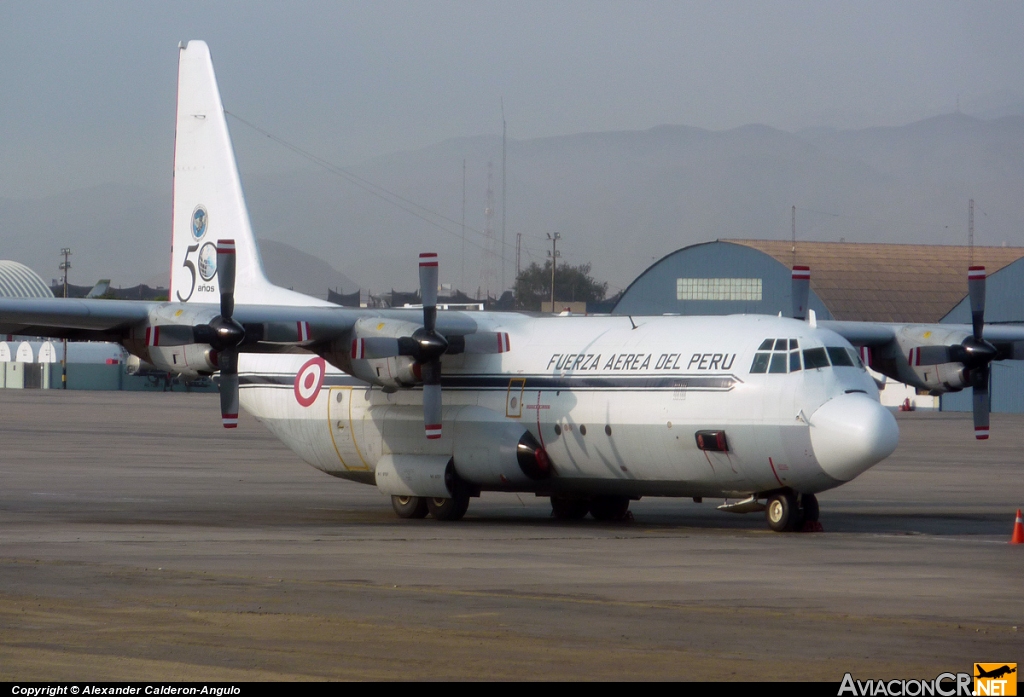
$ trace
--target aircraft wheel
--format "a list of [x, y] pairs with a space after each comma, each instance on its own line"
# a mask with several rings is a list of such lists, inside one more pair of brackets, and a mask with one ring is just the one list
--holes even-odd
[[467, 511], [470, 497], [467, 493], [461, 491], [457, 491], [452, 498], [430, 498], [426, 500], [426, 504], [429, 511], [433, 518], [440, 521], [457, 521], [463, 518]]
[[592, 516], [599, 521], [617, 521], [625, 519], [628, 512], [630, 501], [628, 497], [624, 496], [596, 496], [590, 502], [589, 509]]
[[413, 496], [392, 496], [391, 498], [394, 511], [400, 518], [411, 519], [423, 519], [428, 513], [428, 504], [425, 498]]
[[801, 501], [803, 512], [803, 520], [809, 522], [817, 522], [819, 519], [819, 506], [816, 497], [812, 494], [803, 494], [801, 497]]
[[770, 528], [777, 532], [786, 532], [795, 530], [800, 523], [800, 513], [798, 508], [796, 495], [788, 490], [774, 494], [768, 499], [766, 511], [766, 518]]
[[590, 502], [586, 499], [569, 498], [554, 496], [550, 498], [552, 509], [553, 518], [560, 520], [578, 520], [584, 518], [590, 510]]

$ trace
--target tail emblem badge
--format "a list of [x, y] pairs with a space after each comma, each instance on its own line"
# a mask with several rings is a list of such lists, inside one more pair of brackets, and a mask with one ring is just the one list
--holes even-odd
[[194, 239], [199, 240], [205, 235], [208, 227], [208, 213], [204, 206], [198, 205], [194, 210], [192, 216], [192, 232]]

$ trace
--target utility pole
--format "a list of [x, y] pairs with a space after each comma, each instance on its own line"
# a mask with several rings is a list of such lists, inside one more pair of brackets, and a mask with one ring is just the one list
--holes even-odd
[[[71, 248], [62, 248], [61, 253], [65, 260], [58, 267], [62, 271], [63, 277], [63, 295], [65, 299], [68, 297], [68, 272], [71, 267], [69, 258], [72, 253]], [[67, 389], [67, 359], [68, 343], [66, 337], [63, 340], [63, 351], [61, 364], [62, 366], [62, 389]]]
[[462, 196], [461, 249], [461, 262], [460, 289], [465, 288], [465, 225], [466, 203], [466, 159], [464, 158], [463, 163]]
[[551, 312], [555, 313], [555, 271], [557, 258], [559, 257], [559, 253], [557, 250], [557, 244], [560, 239], [560, 233], [556, 232], [547, 234], [548, 239], [552, 242], [552, 251], [548, 253], [552, 260], [551, 277]]
[[501, 103], [501, 107], [503, 127], [502, 144], [502, 220], [501, 243], [501, 292], [503, 293], [506, 288], [505, 259], [506, 229], [506, 131], [507, 131], [502, 96]]
[[516, 282], [521, 272], [521, 243], [522, 233], [517, 233], [516, 254]]
[[792, 224], [791, 239], [792, 245], [791, 249], [792, 255], [792, 266], [796, 266], [796, 206], [792, 205], [791, 218]]
[[974, 236], [974, 201], [973, 198], [969, 200], [968, 237], [969, 257], [969, 266], [974, 264], [973, 256]]

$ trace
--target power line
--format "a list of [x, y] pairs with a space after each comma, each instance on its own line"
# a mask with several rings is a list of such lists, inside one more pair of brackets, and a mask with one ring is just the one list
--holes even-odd
[[[462, 223], [436, 212], [383, 187], [363, 178], [273, 134], [268, 131], [225, 109], [224, 113], [296, 154], [316, 164], [329, 172], [345, 179], [359, 188], [395, 206], [421, 220], [457, 238], [465, 239], [453, 230], [408, 207], [411, 206], [460, 228]], [[486, 236], [484, 232], [470, 226], [466, 226], [467, 230], [481, 236]], [[485, 251], [484, 245], [472, 240], [467, 240], [471, 244]], [[505, 259], [505, 250], [503, 245], [501, 257]]]

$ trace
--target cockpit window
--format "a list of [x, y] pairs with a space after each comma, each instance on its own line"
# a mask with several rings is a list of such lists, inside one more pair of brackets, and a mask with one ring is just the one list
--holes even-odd
[[801, 370], [801, 362], [797, 339], [765, 339], [759, 347], [751, 366], [751, 373], [765, 373], [782, 374]]
[[809, 370], [815, 368], [827, 368], [830, 364], [825, 348], [804, 349], [803, 356], [805, 368]]
[[800, 353], [797, 349], [789, 353], [790, 361], [790, 372], [795, 372], [801, 370], [801, 362]]
[[860, 357], [855, 349], [847, 348], [846, 350], [850, 356], [852, 361], [855, 366], [863, 370], [865, 367], [862, 362]]
[[846, 349], [842, 347], [827, 347], [826, 350], [833, 366], [846, 366], [853, 367], [854, 363]]

